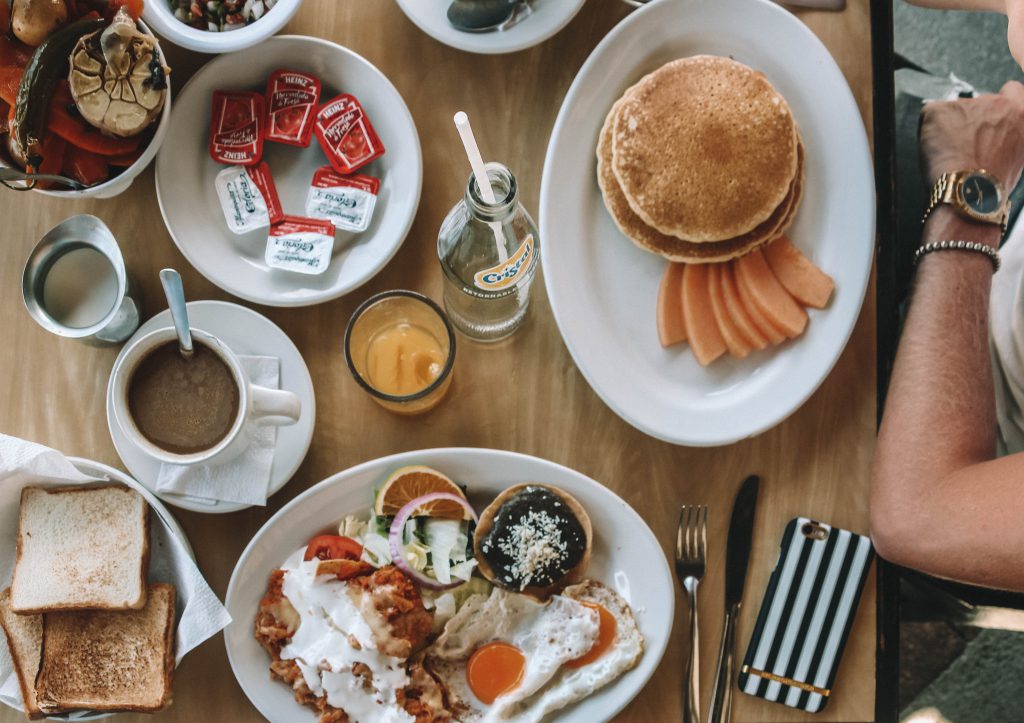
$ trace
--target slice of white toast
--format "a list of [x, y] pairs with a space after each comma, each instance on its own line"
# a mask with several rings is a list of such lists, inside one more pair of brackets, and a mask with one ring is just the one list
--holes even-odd
[[4, 631], [10, 653], [13, 660], [27, 716], [33, 720], [40, 719], [46, 716], [37, 704], [35, 692], [35, 680], [40, 666], [42, 639], [42, 615], [20, 615], [13, 612], [10, 607], [10, 587], [0, 592], [0, 624]]
[[44, 616], [42, 658], [36, 684], [36, 695], [39, 707], [48, 714], [81, 709], [155, 712], [164, 709], [171, 701], [175, 655], [174, 650], [175, 588], [165, 582], [149, 585], [146, 606], [139, 610], [113, 611], [82, 611], [51, 613]]
[[23, 488], [21, 498], [16, 562], [11, 589], [11, 608], [20, 614], [89, 609], [120, 610], [142, 608], [146, 601], [146, 581], [149, 553], [149, 505], [137, 491], [122, 486], [109, 485], [97, 487]]

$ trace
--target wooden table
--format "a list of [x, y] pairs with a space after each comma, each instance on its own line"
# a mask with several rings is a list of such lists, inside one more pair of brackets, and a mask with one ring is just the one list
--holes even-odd
[[[454, 386], [446, 402], [428, 417], [405, 419], [381, 410], [352, 380], [341, 357], [341, 336], [348, 317], [359, 302], [379, 290], [410, 287], [440, 299], [441, 281], [435, 250], [437, 229], [450, 207], [462, 195], [467, 169], [450, 118], [456, 108], [469, 111], [487, 156], [507, 162], [517, 173], [525, 206], [536, 214], [544, 148], [564, 93], [593, 47], [629, 10], [618, 0], [591, 0], [565, 30], [541, 46], [511, 56], [487, 57], [456, 52], [421, 33], [390, 0], [307, 0], [286, 32], [322, 36], [351, 48], [379, 67], [397, 86], [414, 115], [423, 146], [425, 178], [421, 207], [403, 248], [384, 270], [364, 287], [340, 300], [305, 309], [257, 309], [283, 328], [303, 352], [316, 386], [317, 427], [309, 454], [296, 475], [267, 505], [222, 517], [176, 511], [211, 585], [222, 597], [236, 559], [252, 535], [283, 504], [324, 477], [362, 461], [400, 451], [441, 446], [497, 447], [540, 456], [580, 470], [619, 493], [648, 521], [670, 559], [680, 503], [710, 503], [709, 569], [701, 590], [703, 707], [709, 698], [722, 615], [724, 550], [731, 501], [744, 474], [757, 471], [763, 479], [746, 599], [738, 631], [740, 653], [745, 648], [785, 522], [801, 513], [860, 532], [867, 532], [867, 489], [875, 428], [875, 310], [873, 285], [847, 350], [818, 392], [785, 423], [754, 439], [717, 449], [690, 449], [659, 442], [630, 427], [601, 402], [576, 369], [558, 333], [542, 284], [536, 284], [528, 322], [511, 341], [493, 348], [460, 342]], [[124, 194], [114, 200], [70, 202], [5, 191], [0, 196], [3, 241], [0, 248], [0, 430], [122, 468], [107, 431], [104, 402], [107, 378], [118, 349], [95, 349], [48, 334], [30, 319], [20, 300], [20, 273], [29, 250], [48, 228], [73, 213], [95, 213], [107, 223], [120, 241], [129, 271], [142, 290], [145, 319], [164, 308], [157, 273], [165, 265], [180, 269], [191, 299], [232, 299], [189, 266], [172, 242], [158, 213], [151, 168]], [[737, 693], [734, 699], [735, 721], [868, 721], [874, 718], [875, 660], [875, 586], [871, 576], [828, 709], [814, 717]], [[219, 635], [188, 655], [177, 674], [174, 705], [161, 718], [168, 721], [247, 721], [260, 719], [233, 679]], [[871, 48], [868, 0], [852, 0], [844, 13], [799, 12], [830, 49], [850, 83], [866, 124], [871, 126]], [[678, 720], [685, 625], [676, 625], [665, 657], [650, 684], [616, 720], [644, 722]], [[168, 48], [178, 89], [205, 58]], [[533, 391], [510, 404], [489, 404], [493, 391], [509, 384]], [[664, 593], [676, 596], [680, 621], [686, 605], [677, 588]], [[3, 709], [0, 723], [22, 720], [20, 714]]]

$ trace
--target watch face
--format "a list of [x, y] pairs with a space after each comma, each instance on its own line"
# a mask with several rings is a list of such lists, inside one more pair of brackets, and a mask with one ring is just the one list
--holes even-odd
[[994, 181], [987, 176], [979, 174], [972, 174], [963, 180], [962, 187], [963, 199], [967, 206], [977, 213], [987, 215], [999, 210], [1001, 203], [998, 187]]

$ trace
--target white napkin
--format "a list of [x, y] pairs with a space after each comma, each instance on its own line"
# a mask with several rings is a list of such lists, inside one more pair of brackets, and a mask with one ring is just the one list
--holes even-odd
[[1007, 453], [1024, 451], [1024, 296], [1024, 223], [1016, 223], [1000, 252], [1002, 267], [993, 277], [989, 311], [990, 331], [990, 346], [995, 384], [996, 409], [1000, 435], [1000, 452]]
[[[180, 663], [185, 654], [227, 626], [231, 621], [230, 615], [211, 589], [181, 540], [176, 536], [157, 510], [152, 509], [150, 532], [151, 552], [148, 578], [150, 582], [169, 582], [176, 587], [176, 663]], [[61, 486], [102, 481], [82, 474], [60, 453], [47, 447], [0, 433], [0, 588], [8, 586], [14, 569], [21, 489], [28, 484], [43, 486]], [[17, 678], [4, 636], [0, 634], [0, 701], [23, 710]]]
[[[188, 497], [196, 501], [212, 504], [217, 500], [251, 505], [266, 505], [276, 442], [277, 426], [247, 423], [242, 432], [250, 437], [250, 447], [238, 457], [218, 466], [198, 465], [189, 466], [162, 464], [155, 488], [162, 494]], [[280, 388], [280, 358], [265, 356], [239, 356], [242, 367], [253, 384], [274, 389]]]

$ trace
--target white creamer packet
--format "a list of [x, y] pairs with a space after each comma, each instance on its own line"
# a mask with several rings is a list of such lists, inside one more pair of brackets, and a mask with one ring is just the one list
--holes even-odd
[[330, 222], [286, 215], [283, 221], [271, 227], [266, 248], [265, 259], [268, 266], [294, 272], [315, 275], [323, 273], [329, 267], [334, 243], [334, 227]]
[[306, 200], [306, 215], [313, 218], [330, 220], [337, 228], [354, 232], [364, 232], [369, 226], [375, 206], [380, 183], [379, 179], [360, 174], [345, 176], [337, 173], [329, 165], [318, 169], [315, 173]]
[[236, 234], [242, 234], [254, 230], [270, 226], [283, 218], [283, 212], [266, 163], [261, 163], [254, 167], [230, 166], [218, 173], [215, 179], [215, 188], [229, 229]]

